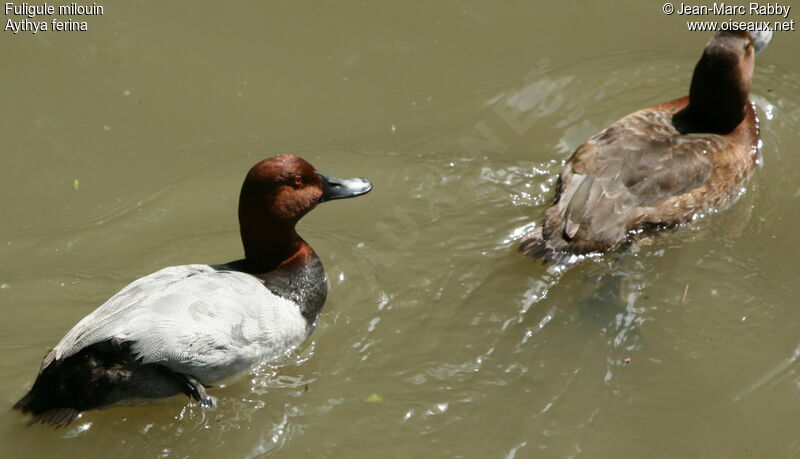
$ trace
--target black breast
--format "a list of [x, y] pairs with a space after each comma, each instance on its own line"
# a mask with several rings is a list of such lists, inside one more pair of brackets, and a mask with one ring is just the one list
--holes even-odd
[[274, 270], [257, 276], [270, 291], [279, 296], [298, 304], [310, 327], [313, 327], [326, 299], [327, 293], [327, 278], [319, 258], [315, 254], [303, 264]]
[[256, 266], [252, 266], [248, 260], [239, 260], [223, 265], [217, 265], [213, 268], [223, 271], [238, 271], [250, 274], [259, 279], [268, 290], [280, 297], [288, 300], [298, 305], [311, 330], [314, 327], [316, 320], [325, 302], [327, 294], [327, 278], [321, 262], [314, 252], [310, 250], [310, 255], [303, 262], [277, 268], [264, 272]]

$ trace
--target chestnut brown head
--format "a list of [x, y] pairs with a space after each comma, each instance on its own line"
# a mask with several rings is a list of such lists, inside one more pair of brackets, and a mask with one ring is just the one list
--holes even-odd
[[288, 241], [299, 240], [294, 230], [295, 224], [319, 203], [324, 201], [358, 196], [369, 192], [372, 188], [372, 184], [364, 178], [340, 179], [326, 176], [320, 173], [309, 163], [300, 157], [292, 155], [279, 155], [262, 160], [251, 168], [246, 177], [242, 186], [239, 202], [239, 218], [241, 235], [247, 258], [274, 257], [276, 252], [288, 250], [286, 246]]

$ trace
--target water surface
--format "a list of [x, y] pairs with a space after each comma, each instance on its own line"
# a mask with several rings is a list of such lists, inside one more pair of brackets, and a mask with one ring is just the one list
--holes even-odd
[[146, 407], [122, 407], [86, 414], [66, 430], [27, 425], [20, 414], [0, 408], [2, 457], [64, 454], [81, 457], [254, 457], [259, 455], [373, 457], [796, 457], [800, 451], [794, 423], [800, 398], [796, 231], [800, 227], [798, 167], [800, 83], [796, 33], [778, 34], [758, 62], [752, 93], [762, 124], [764, 164], [733, 207], [663, 236], [633, 255], [601, 257], [559, 274], [515, 254], [517, 240], [541, 218], [562, 163], [584, 139], [633, 110], [684, 95], [707, 35], [686, 32], [679, 18], [663, 16], [659, 7], [629, 0], [612, 3], [567, 1], [545, 5], [478, 2], [346, 2], [313, 7], [288, 3], [235, 7], [207, 1], [110, 3], [86, 33], [0, 36], [6, 66], [0, 75], [2, 155], [0, 242], [0, 367], [3, 406], [9, 408], [31, 384], [42, 357], [74, 323], [131, 280], [168, 265], [231, 260], [241, 255], [235, 207], [242, 178], [253, 162], [284, 151], [302, 155], [326, 174], [370, 177], [376, 189], [364, 198], [323, 204], [300, 223], [300, 231], [321, 256], [331, 281], [329, 297], [312, 338], [284, 361], [267, 364], [213, 392], [221, 406], [210, 413], [181, 397]]

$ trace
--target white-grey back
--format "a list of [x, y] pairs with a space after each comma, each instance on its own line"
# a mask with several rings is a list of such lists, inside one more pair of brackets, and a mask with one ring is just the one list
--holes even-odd
[[255, 277], [245, 273], [220, 269], [207, 265], [185, 265], [165, 268], [131, 283], [78, 323], [59, 343], [44, 360], [43, 368], [54, 361], [69, 357], [87, 346], [111, 339], [131, 343], [132, 352], [144, 363], [158, 363], [177, 372], [189, 374], [207, 384], [237, 373], [264, 359], [274, 358], [302, 343], [308, 336], [310, 330], [297, 305], [272, 293]]

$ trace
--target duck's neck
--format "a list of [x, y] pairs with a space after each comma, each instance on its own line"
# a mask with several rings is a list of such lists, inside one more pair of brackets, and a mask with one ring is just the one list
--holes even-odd
[[295, 265], [301, 263], [313, 253], [310, 247], [296, 232], [294, 222], [288, 223], [280, 223], [272, 222], [265, 225], [249, 222], [240, 222], [240, 231], [245, 253], [245, 262], [250, 272], [257, 273], [263, 273]]
[[677, 113], [673, 118], [675, 126], [683, 133], [700, 132], [727, 134], [734, 130], [745, 118], [750, 82], [748, 78], [744, 78], [736, 62], [726, 59], [707, 50], [695, 67], [690, 89], [689, 102], [686, 108]]
[[257, 231], [252, 228], [265, 228], [259, 225], [251, 226], [245, 223], [240, 226], [246, 258], [226, 264], [226, 268], [248, 273], [261, 280], [266, 288], [274, 294], [291, 301], [299, 306], [301, 314], [307, 319], [309, 333], [313, 328], [317, 317], [325, 301], [327, 293], [327, 283], [325, 273], [321, 263], [315, 252], [295, 231], [294, 225], [281, 228], [280, 224], [273, 224], [267, 227], [270, 231]]

